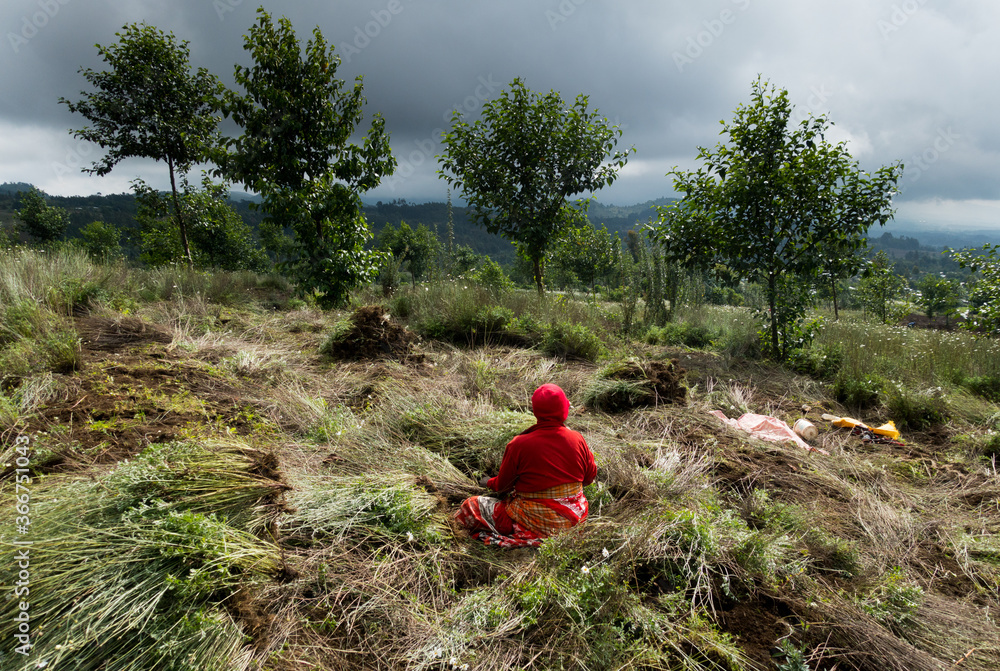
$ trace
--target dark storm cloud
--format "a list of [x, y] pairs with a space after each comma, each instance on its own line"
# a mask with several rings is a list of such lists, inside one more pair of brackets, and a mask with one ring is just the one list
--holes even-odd
[[[901, 202], [997, 200], [1000, 134], [991, 118], [1000, 96], [993, 80], [1000, 42], [1000, 7], [988, 0], [846, 0], [836, 3], [804, 3], [791, 0], [743, 0], [610, 2], [599, 0], [458, 0], [264, 1], [273, 16], [288, 16], [303, 41], [317, 25], [343, 58], [338, 74], [348, 80], [363, 75], [369, 114], [383, 113], [401, 170], [369, 198], [443, 199], [444, 185], [435, 175], [439, 136], [456, 108], [472, 118], [516, 76], [536, 91], [558, 90], [568, 102], [581, 93], [624, 130], [620, 146], [638, 149], [619, 181], [598, 196], [609, 202], [636, 202], [669, 194], [671, 167], [693, 167], [698, 148], [719, 142], [720, 120], [730, 120], [758, 74], [789, 90], [797, 115], [828, 114], [836, 124], [832, 139], [845, 141], [866, 170], [902, 160], [907, 165]], [[242, 36], [255, 21], [258, 3], [241, 0], [7, 0], [0, 9], [0, 173], [0, 180], [32, 181], [57, 194], [124, 190], [135, 175], [159, 183], [165, 171], [151, 162], [128, 160], [103, 180], [79, 174], [78, 167], [96, 151], [76, 142], [66, 131], [82, 123], [55, 101], [61, 96], [74, 98], [85, 85], [77, 69], [101, 66], [93, 44], [109, 44], [125, 22], [146, 21], [190, 42], [192, 65], [206, 67], [231, 84], [234, 62], [247, 63]]]

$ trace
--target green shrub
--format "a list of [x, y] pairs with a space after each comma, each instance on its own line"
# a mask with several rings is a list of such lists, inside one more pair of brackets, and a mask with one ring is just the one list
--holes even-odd
[[471, 279], [479, 285], [488, 290], [495, 299], [499, 299], [514, 288], [513, 282], [499, 265], [491, 259], [487, 257], [480, 267], [471, 273]]
[[836, 377], [844, 361], [844, 352], [841, 344], [814, 344], [808, 347], [794, 350], [790, 353], [789, 364], [793, 370], [819, 380], [831, 380]]
[[592, 331], [582, 324], [571, 324], [564, 322], [555, 322], [545, 332], [542, 339], [541, 348], [546, 354], [563, 359], [576, 359], [594, 362], [607, 352], [603, 342]]
[[684, 322], [670, 322], [660, 326], [651, 326], [647, 331], [644, 337], [645, 343], [655, 345], [681, 345], [694, 348], [704, 348], [710, 346], [714, 338], [718, 337], [718, 334], [713, 332], [705, 326]]
[[949, 417], [950, 413], [941, 388], [937, 387], [914, 392], [900, 382], [887, 387], [886, 404], [889, 414], [899, 426], [914, 429], [923, 429], [943, 422]]
[[964, 385], [975, 394], [995, 403], [1000, 403], [1000, 376], [996, 375], [982, 375], [980, 376], [969, 377], [964, 380]]
[[837, 401], [851, 408], [858, 409], [864, 409], [876, 406], [880, 401], [886, 384], [882, 377], [876, 374], [855, 375], [845, 369], [841, 369], [836, 375], [833, 386], [833, 393]]

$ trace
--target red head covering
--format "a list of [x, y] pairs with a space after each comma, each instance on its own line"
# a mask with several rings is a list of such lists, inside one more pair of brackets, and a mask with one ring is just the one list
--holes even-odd
[[550, 383], [540, 386], [532, 395], [532, 411], [539, 422], [563, 424], [568, 416], [570, 404], [564, 392], [559, 386]]

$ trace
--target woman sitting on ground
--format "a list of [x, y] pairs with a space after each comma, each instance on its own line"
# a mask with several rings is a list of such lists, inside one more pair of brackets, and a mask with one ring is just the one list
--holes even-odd
[[455, 515], [456, 522], [486, 544], [508, 548], [540, 545], [541, 539], [584, 522], [588, 513], [588, 503], [582, 487], [591, 483], [597, 474], [593, 455], [582, 435], [564, 426], [570, 403], [561, 388], [553, 384], [544, 384], [532, 395], [532, 410], [537, 420], [536, 424], [511, 440], [506, 447], [498, 475], [492, 478], [484, 477], [479, 484], [496, 492], [511, 492], [506, 500], [491, 496], [475, 496], [465, 500]]

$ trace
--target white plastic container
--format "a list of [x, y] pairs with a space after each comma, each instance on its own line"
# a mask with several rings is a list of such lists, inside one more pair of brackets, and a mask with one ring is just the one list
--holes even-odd
[[806, 440], [814, 440], [818, 435], [818, 429], [811, 422], [804, 418], [801, 418], [796, 421], [792, 427], [796, 434], [797, 434]]

